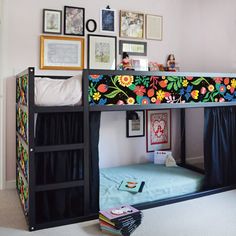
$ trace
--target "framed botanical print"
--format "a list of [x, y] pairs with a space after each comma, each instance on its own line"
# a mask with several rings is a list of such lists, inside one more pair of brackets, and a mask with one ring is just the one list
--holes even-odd
[[62, 11], [58, 10], [47, 9], [43, 9], [43, 33], [57, 34], [61, 34], [62, 32]]
[[115, 29], [116, 23], [115, 18], [116, 20], [116, 11], [112, 9], [107, 9], [101, 9], [100, 12], [100, 30], [101, 32], [110, 33], [115, 33]]
[[171, 149], [171, 111], [169, 110], [147, 110], [147, 115], [146, 122], [147, 126], [146, 145], [147, 152], [151, 152], [155, 150], [166, 150]]
[[83, 8], [67, 6], [65, 6], [64, 9], [64, 33], [65, 35], [84, 36], [85, 18], [85, 9]]
[[145, 18], [143, 13], [134, 12], [126, 11], [120, 11], [120, 37], [128, 38], [132, 38], [143, 39], [144, 37], [144, 24]]
[[71, 70], [82, 70], [84, 67], [84, 39], [82, 38], [69, 37], [53, 36], [40, 36], [40, 69]]
[[157, 40], [162, 40], [163, 28], [163, 17], [161, 16], [155, 15], [151, 15], [147, 14], [146, 17], [146, 39]]
[[100, 69], [115, 70], [116, 66], [116, 56], [117, 52], [116, 51], [117, 43], [117, 39], [115, 36], [111, 36], [97, 35], [89, 34], [88, 37], [88, 68], [91, 69]]

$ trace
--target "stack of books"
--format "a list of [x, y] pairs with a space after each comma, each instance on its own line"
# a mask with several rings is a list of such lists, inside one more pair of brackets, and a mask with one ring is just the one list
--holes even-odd
[[141, 224], [142, 216], [142, 212], [128, 205], [122, 205], [122, 206], [105, 210], [99, 212], [99, 221], [101, 230], [105, 232], [117, 235], [129, 236], [130, 234], [134, 232], [137, 227]]

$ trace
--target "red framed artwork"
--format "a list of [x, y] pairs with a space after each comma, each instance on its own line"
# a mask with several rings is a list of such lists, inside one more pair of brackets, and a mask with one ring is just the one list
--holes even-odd
[[166, 150], [171, 149], [171, 111], [169, 110], [147, 110], [146, 117], [147, 130], [146, 139], [146, 148], [147, 152], [151, 152], [157, 150]]

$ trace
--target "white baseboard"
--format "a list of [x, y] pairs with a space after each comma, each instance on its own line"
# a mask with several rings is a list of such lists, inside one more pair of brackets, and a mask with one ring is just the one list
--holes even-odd
[[204, 161], [204, 156], [199, 156], [195, 157], [188, 157], [187, 156], [186, 161], [192, 164], [201, 163]]
[[15, 189], [16, 187], [16, 180], [9, 180], [11, 181], [6, 181], [5, 188], [6, 189]]

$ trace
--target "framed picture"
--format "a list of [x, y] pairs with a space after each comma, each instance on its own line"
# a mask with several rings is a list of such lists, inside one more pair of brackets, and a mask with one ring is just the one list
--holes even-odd
[[88, 37], [88, 68], [93, 69], [102, 69], [115, 70], [116, 66], [116, 50], [117, 40], [115, 36], [94, 35], [89, 34]]
[[145, 135], [145, 115], [144, 111], [127, 111], [126, 116], [126, 136], [129, 137], [141, 137]]
[[147, 119], [146, 123], [147, 125], [146, 146], [147, 152], [151, 152], [155, 150], [164, 150], [171, 149], [171, 111], [169, 110], [147, 110]]
[[58, 10], [47, 9], [43, 9], [43, 33], [60, 34], [62, 33], [62, 11]]
[[65, 6], [64, 9], [64, 33], [65, 35], [84, 36], [85, 14], [85, 9], [83, 8], [73, 7], [69, 6]]
[[82, 70], [84, 67], [84, 39], [82, 38], [63, 37], [57, 36], [40, 36], [40, 69], [45, 69], [68, 70]]
[[144, 14], [142, 13], [133, 12], [125, 11], [120, 11], [120, 37], [131, 38], [135, 38], [140, 39], [144, 38]]
[[163, 18], [162, 16], [154, 15], [148, 15], [147, 13], [146, 18], [146, 39], [157, 40], [162, 40], [163, 28]]
[[126, 52], [130, 55], [145, 56], [147, 56], [147, 42], [131, 41], [123, 40], [119, 40], [119, 54], [123, 54], [121, 53]]
[[100, 12], [100, 31], [102, 32], [111, 33], [115, 33], [115, 29], [116, 23], [115, 21], [116, 17], [116, 11], [112, 9], [101, 9]]
[[132, 59], [131, 62], [132, 68], [136, 71], [148, 71], [148, 60], [146, 59]]

